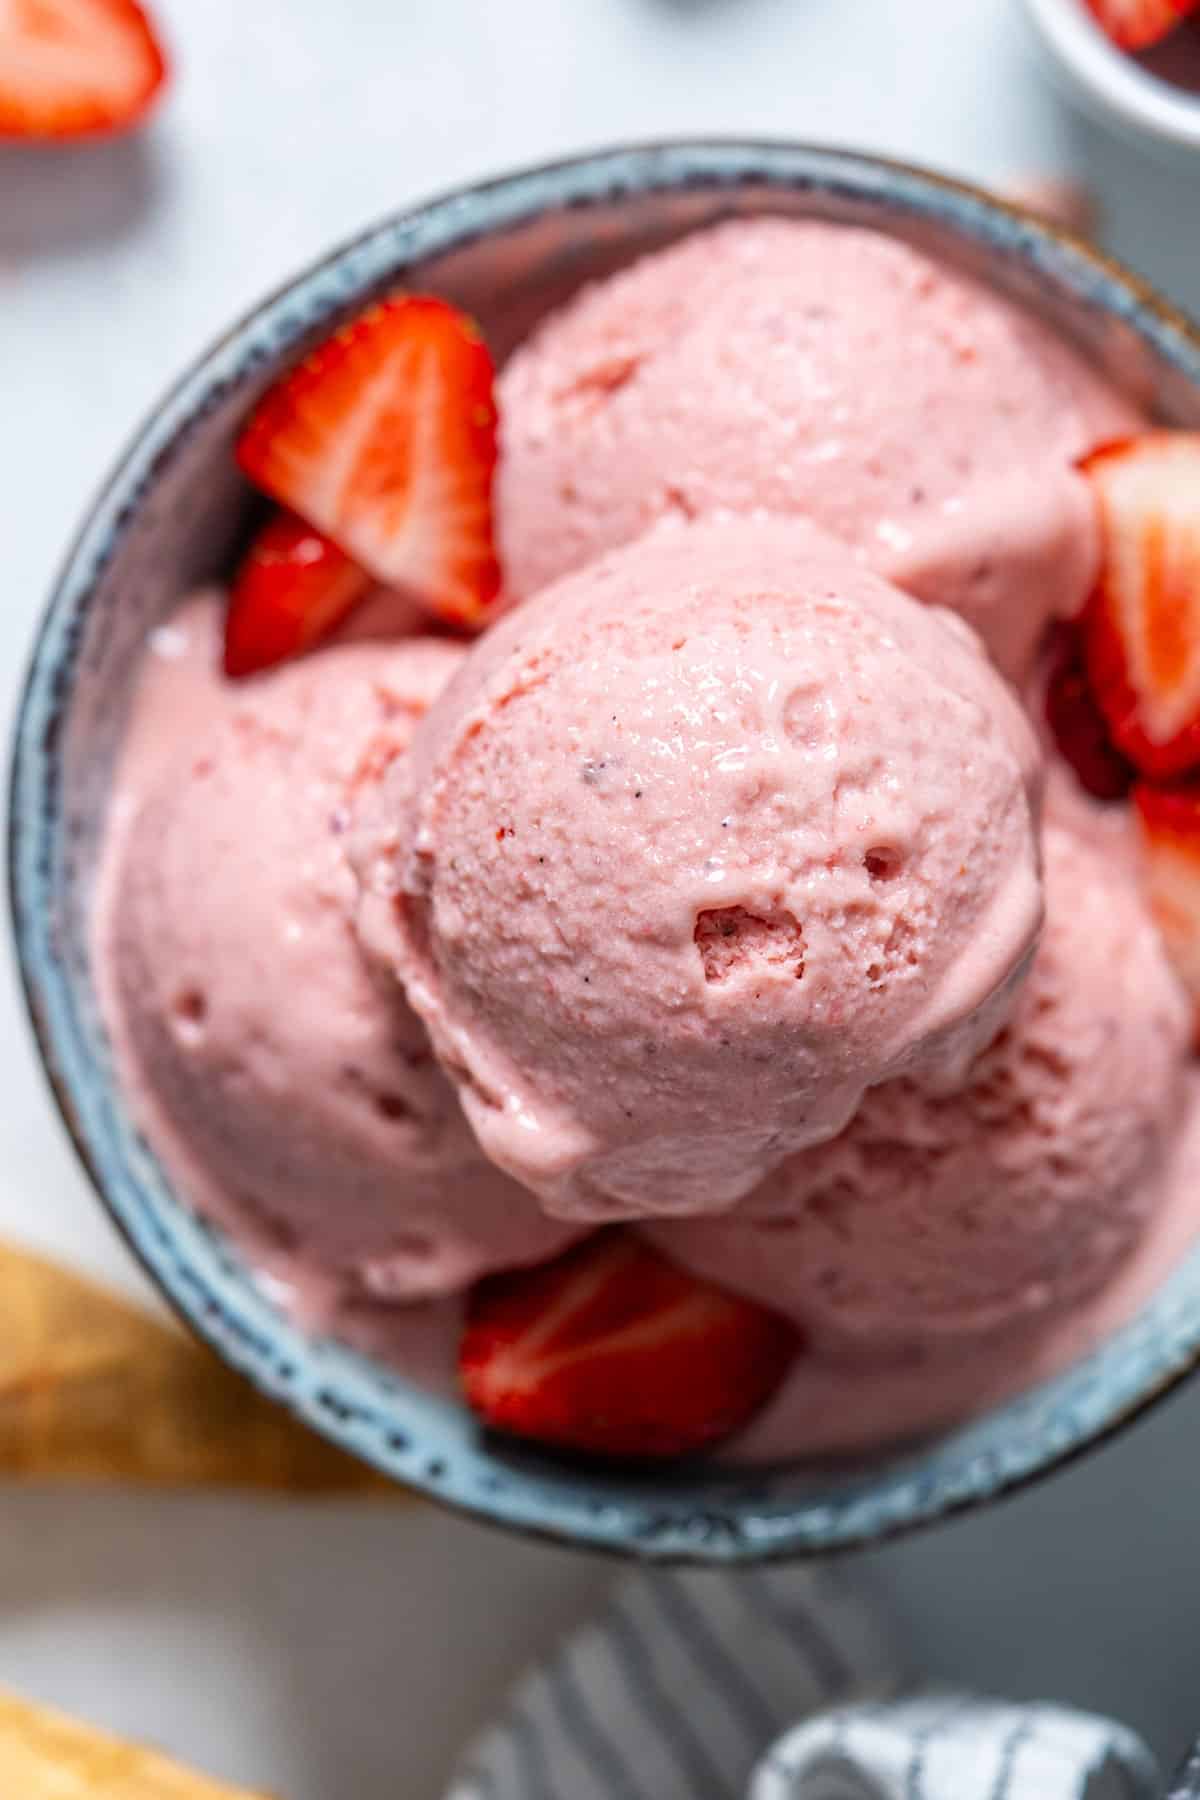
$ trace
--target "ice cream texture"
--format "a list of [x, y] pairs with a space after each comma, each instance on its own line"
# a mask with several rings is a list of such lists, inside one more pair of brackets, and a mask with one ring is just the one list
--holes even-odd
[[513, 593], [525, 597], [665, 517], [690, 518], [721, 511], [806, 515], [853, 546], [869, 566], [926, 600], [953, 607], [977, 627], [1002, 670], [1016, 676], [1026, 669], [1048, 618], [1078, 612], [1094, 579], [1099, 545], [1090, 499], [1074, 461], [1098, 442], [1136, 428], [1136, 415], [1066, 344], [1031, 315], [897, 239], [818, 222], [759, 217], [702, 231], [587, 289], [547, 321], [513, 357], [501, 380], [500, 518], [505, 568]]
[[963, 1343], [1037, 1328], [1099, 1291], [1125, 1261], [1161, 1201], [1164, 1175], [1187, 1110], [1188, 1012], [1136, 885], [1090, 846], [1052, 826], [1045, 833], [1047, 924], [1031, 973], [1004, 1028], [976, 1060], [961, 1090], [933, 1095], [906, 1079], [867, 1093], [853, 1120], [836, 1140], [787, 1160], [728, 1220], [668, 1222], [649, 1228], [674, 1259], [803, 1320], [813, 1338], [834, 1352], [929, 1349], [961, 1355]]
[[440, 1388], [451, 1383], [464, 1297], [483, 1275], [545, 1262], [601, 1225], [647, 1239], [684, 1268], [787, 1315], [801, 1349], [782, 1391], [729, 1453], [750, 1459], [863, 1452], [942, 1427], [1055, 1373], [1128, 1319], [1193, 1242], [1200, 1222], [1200, 1088], [1187, 1009], [1148, 914], [1129, 808], [1091, 800], [1035, 724], [1047, 622], [1078, 613], [1095, 580], [1101, 540], [1079, 456], [1142, 423], [1131, 407], [1035, 316], [895, 238], [814, 222], [760, 217], [702, 231], [580, 292], [520, 345], [501, 375], [497, 514], [509, 609], [473, 647], [429, 635], [400, 596], [368, 602], [332, 645], [243, 684], [218, 674], [219, 594], [198, 596], [153, 636], [116, 778], [95, 904], [96, 968], [124, 1094], [178, 1190], [241, 1245], [285, 1306]]
[[898, 1075], [951, 1087], [1001, 1024], [1040, 928], [1037, 747], [1021, 707], [960, 620], [905, 597], [804, 521], [727, 521], [664, 528], [555, 585], [490, 632], [418, 728], [378, 827], [363, 835], [361, 934], [373, 955], [396, 974], [425, 1023], [488, 1156], [541, 1195], [548, 1210], [571, 1220], [721, 1210], [735, 1203], [788, 1153], [838, 1133], [871, 1086]]
[[397, 987], [374, 982], [350, 929], [354, 883], [343, 845], [357, 790], [406, 749], [416, 721], [463, 656], [457, 644], [430, 638], [345, 645], [239, 686], [223, 683], [217, 672], [219, 599], [198, 599], [160, 635], [148, 663], [118, 778], [100, 897], [98, 933], [117, 1048], [136, 1112], [197, 1205], [245, 1244], [307, 1315], [322, 1320], [355, 1300], [418, 1299], [454, 1292], [488, 1270], [553, 1254], [571, 1236], [480, 1154], [419, 1021]]

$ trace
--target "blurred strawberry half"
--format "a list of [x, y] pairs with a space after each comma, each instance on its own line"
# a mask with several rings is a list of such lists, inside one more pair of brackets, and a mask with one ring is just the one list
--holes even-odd
[[779, 1387], [799, 1347], [798, 1333], [781, 1316], [689, 1275], [635, 1237], [616, 1232], [593, 1237], [549, 1265], [487, 1279], [472, 1295], [459, 1357], [460, 1380], [469, 1403], [488, 1426], [542, 1443], [603, 1455], [665, 1458], [703, 1451], [745, 1425]]
[[1133, 51], [1147, 49], [1163, 39], [1200, 6], [1200, 0], [1088, 0], [1089, 8], [1108, 37], [1120, 48]]
[[1082, 465], [1097, 498], [1102, 532], [1102, 568], [1086, 622], [1086, 655], [1092, 687], [1117, 748], [1153, 781], [1169, 781], [1200, 766], [1200, 434], [1161, 431], [1126, 440], [1096, 452]]
[[373, 585], [369, 577], [328, 539], [293, 514], [279, 511], [268, 521], [251, 544], [236, 575], [230, 597], [226, 623], [224, 666], [227, 676], [240, 677], [259, 672], [302, 652], [334, 630]]
[[324, 534], [380, 583], [404, 589], [446, 622], [478, 628], [501, 585], [492, 528], [492, 487], [497, 451], [493, 364], [475, 324], [436, 297], [402, 296], [382, 302], [337, 333], [266, 394], [237, 445], [238, 462], [253, 481]]
[[0, 0], [0, 138], [57, 140], [118, 133], [134, 126], [145, 116], [166, 79], [166, 60], [150, 20], [135, 0]]
[[1116, 801], [1127, 797], [1134, 778], [1133, 766], [1113, 747], [1105, 719], [1095, 700], [1085, 668], [1082, 635], [1078, 624], [1066, 621], [1056, 627], [1050, 648], [1044, 707], [1046, 718], [1059, 752], [1072, 767], [1082, 787], [1097, 800]]
[[1139, 783], [1134, 796], [1140, 820], [1144, 851], [1144, 874], [1151, 906], [1170, 960], [1196, 1008], [1197, 1043], [1200, 1047], [1200, 782], [1162, 789]]

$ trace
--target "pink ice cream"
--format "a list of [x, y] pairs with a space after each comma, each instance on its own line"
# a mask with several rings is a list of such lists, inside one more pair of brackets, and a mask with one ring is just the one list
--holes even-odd
[[704, 231], [583, 292], [519, 348], [500, 380], [499, 527], [513, 609], [472, 648], [425, 636], [410, 602], [377, 595], [337, 643], [252, 682], [228, 684], [216, 668], [222, 595], [200, 596], [154, 636], [114, 791], [96, 906], [97, 970], [124, 1092], [180, 1193], [234, 1236], [286, 1306], [450, 1393], [464, 1296], [481, 1275], [547, 1260], [594, 1225], [624, 1220], [684, 1265], [794, 1318], [803, 1346], [784, 1389], [730, 1453], [742, 1459], [865, 1451], [950, 1424], [1059, 1370], [1130, 1318], [1193, 1241], [1200, 1216], [1200, 1090], [1186, 1010], [1141, 896], [1129, 809], [1092, 803], [1036, 731], [1009, 675], [1039, 712], [1037, 650], [1049, 619], [1078, 611], [1095, 576], [1099, 543], [1079, 455], [1142, 421], [1038, 320], [903, 244], [872, 233], [766, 218]]
[[350, 927], [355, 884], [343, 848], [358, 790], [405, 750], [418, 719], [462, 658], [459, 646], [432, 639], [348, 645], [242, 685], [223, 683], [216, 669], [220, 601], [211, 596], [189, 607], [155, 640], [117, 785], [97, 926], [112, 1025], [125, 1083], [145, 1127], [196, 1206], [227, 1228], [291, 1289], [291, 1304], [318, 1318], [359, 1301], [420, 1298], [459, 1291], [482, 1273], [552, 1255], [572, 1234], [481, 1156], [422, 1028], [395, 985], [373, 982]]
[[1188, 1011], [1137, 888], [1080, 841], [1051, 826], [1045, 836], [1047, 923], [1034, 965], [1006, 1027], [979, 1057], [959, 1093], [935, 1096], [908, 1079], [873, 1088], [840, 1138], [787, 1160], [727, 1221], [671, 1221], [651, 1229], [661, 1247], [690, 1266], [802, 1320], [814, 1344], [830, 1350], [890, 1352], [935, 1344], [949, 1348], [1062, 1313], [1099, 1289], [1126, 1257], [1156, 1209], [1164, 1161], [1184, 1119], [1189, 1025]]
[[1099, 551], [1090, 498], [1072, 463], [1098, 441], [1137, 428], [1137, 417], [1061, 340], [1027, 313], [901, 243], [877, 234], [817, 223], [765, 218], [726, 224], [693, 236], [586, 290], [540, 328], [509, 362], [500, 387], [504, 453], [500, 470], [502, 544], [510, 587], [524, 597], [665, 517], [690, 518], [722, 511], [804, 514], [854, 547], [871, 567], [922, 598], [952, 607], [975, 625], [1005, 673], [1022, 672], [1049, 618], [1078, 612], [1092, 583]]
[[804, 521], [731, 521], [664, 528], [556, 585], [493, 629], [426, 716], [363, 849], [362, 939], [408, 990], [488, 1156], [536, 1191], [554, 1215], [575, 1219], [718, 1211], [736, 1204], [787, 1154], [840, 1132], [869, 1088], [902, 1072], [933, 1088], [953, 1087], [1004, 1019], [1040, 928], [1036, 744], [1020, 706], [960, 619], [915, 603]]
[[1046, 833], [1047, 922], [1042, 944], [1008, 1026], [980, 1057], [960, 1094], [936, 1098], [906, 1080], [874, 1089], [839, 1139], [789, 1160], [728, 1220], [667, 1222], [648, 1228], [655, 1242], [679, 1262], [802, 1321], [810, 1350], [758, 1439], [810, 1450], [851, 1449], [932, 1429], [1059, 1366], [1131, 1311], [1129, 1285], [1144, 1294], [1143, 1256], [1161, 1276], [1161, 1248], [1195, 1227], [1200, 1097], [1188, 1069], [1189, 1015], [1135, 883], [1081, 841], [1052, 826]]
[[800, 1357], [775, 1399], [726, 1452], [732, 1459], [750, 1464], [799, 1456], [861, 1455], [958, 1424], [1056, 1376], [1094, 1352], [1132, 1321], [1194, 1247], [1200, 1222], [1200, 1081], [1193, 1069], [1187, 1076], [1188, 1099], [1180, 1130], [1169, 1141], [1146, 1207], [1145, 1228], [1094, 1293], [988, 1335], [969, 1334], [903, 1349], [864, 1348], [861, 1354], [811, 1354]]

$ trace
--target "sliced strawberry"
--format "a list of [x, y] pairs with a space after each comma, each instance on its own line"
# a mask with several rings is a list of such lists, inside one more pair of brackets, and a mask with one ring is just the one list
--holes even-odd
[[226, 622], [224, 665], [226, 674], [234, 678], [259, 672], [302, 652], [334, 629], [372, 585], [370, 578], [329, 540], [294, 515], [280, 511], [271, 518], [251, 544], [233, 582]]
[[494, 547], [491, 497], [497, 450], [493, 365], [475, 324], [435, 297], [400, 296], [377, 305], [327, 341], [265, 395], [238, 444], [238, 461], [253, 481], [322, 531], [382, 583], [408, 590], [442, 618], [459, 625], [478, 626], [499, 589], [500, 575]]
[[1167, 36], [1200, 4], [1200, 0], [1087, 0], [1090, 10], [1106, 34], [1119, 48], [1135, 51], [1147, 49]]
[[1083, 465], [1097, 499], [1102, 535], [1102, 567], [1086, 621], [1087, 661], [1092, 687], [1117, 747], [1152, 781], [1170, 780], [1200, 766], [1200, 434], [1160, 431], [1122, 441], [1093, 454]]
[[1113, 746], [1105, 719], [1095, 700], [1084, 663], [1082, 636], [1077, 624], [1064, 622], [1057, 626], [1051, 648], [1044, 703], [1045, 715], [1059, 752], [1072, 767], [1082, 787], [1095, 798], [1109, 802], [1126, 798], [1135, 776], [1132, 766]]
[[1150, 902], [1172, 965], [1196, 1007], [1197, 1044], [1200, 1048], [1200, 781], [1163, 789], [1140, 783], [1133, 793], [1142, 828], [1145, 875]]
[[149, 19], [136, 0], [4, 0], [0, 7], [0, 138], [64, 139], [117, 133], [136, 125], [145, 115], [166, 79], [166, 59]]
[[798, 1347], [798, 1333], [779, 1315], [687, 1274], [634, 1236], [612, 1231], [590, 1239], [547, 1266], [487, 1279], [472, 1296], [459, 1356], [460, 1378], [469, 1403], [489, 1426], [522, 1437], [587, 1452], [618, 1456], [673, 1457], [703, 1450], [746, 1424], [780, 1384]]

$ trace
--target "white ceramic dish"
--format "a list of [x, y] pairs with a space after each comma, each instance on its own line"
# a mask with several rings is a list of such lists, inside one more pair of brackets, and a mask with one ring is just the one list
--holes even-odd
[[[1089, 12], [1084, 0], [1026, 0], [1027, 10], [1048, 52], [1093, 112], [1153, 140], [1159, 146], [1192, 155], [1200, 173], [1200, 93], [1166, 78], [1176, 46], [1165, 46], [1147, 59], [1135, 57], [1111, 45]], [[1199, 51], [1193, 59], [1200, 70]]]

